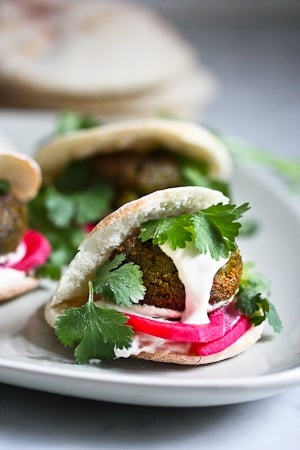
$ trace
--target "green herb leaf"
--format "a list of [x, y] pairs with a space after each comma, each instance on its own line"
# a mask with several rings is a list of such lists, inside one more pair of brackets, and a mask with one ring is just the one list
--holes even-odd
[[10, 184], [8, 180], [0, 180], [0, 194], [5, 194], [9, 192], [10, 190]]
[[52, 248], [52, 251], [47, 264], [43, 268], [41, 273], [49, 278], [58, 279], [63, 267], [68, 264], [75, 254], [80, 243], [83, 239], [85, 235], [84, 230], [73, 224], [66, 226], [63, 228], [52, 222], [46, 204], [49, 197], [48, 188], [43, 188], [35, 199], [28, 203], [28, 212], [29, 224], [33, 229], [37, 229], [48, 238]]
[[269, 284], [263, 275], [254, 270], [254, 266], [252, 262], [247, 264], [244, 264], [243, 273], [240, 284], [240, 288], [236, 302], [236, 307], [246, 315], [254, 325], [258, 325], [267, 319], [270, 325], [277, 334], [282, 330], [282, 324], [275, 307], [268, 299], [270, 295], [270, 288]]
[[96, 271], [95, 284], [95, 292], [103, 297], [104, 300], [111, 300], [119, 305], [130, 306], [134, 303], [137, 303], [144, 298], [145, 292], [145, 287], [143, 284], [143, 274], [139, 266], [131, 262], [123, 264], [125, 259], [124, 255], [121, 254], [116, 256], [113, 260], [109, 260], [100, 266]]
[[72, 198], [60, 193], [53, 187], [48, 187], [47, 190], [45, 200], [45, 206], [47, 211], [47, 215], [51, 223], [53, 223], [56, 227], [61, 228], [66, 227], [70, 225], [72, 221], [76, 211], [76, 205]]
[[261, 148], [252, 145], [237, 137], [229, 136], [213, 131], [216, 135], [223, 143], [237, 161], [259, 165], [271, 170], [283, 177], [290, 185], [293, 189], [299, 192], [300, 190], [300, 163], [299, 159], [293, 158], [283, 157]]
[[114, 195], [113, 190], [111, 187], [104, 183], [99, 182], [95, 182], [90, 188], [82, 192], [73, 194], [71, 197], [73, 201], [76, 206], [76, 213], [74, 219], [76, 224], [81, 225], [92, 223], [97, 221], [109, 212], [112, 199]]
[[254, 219], [248, 219], [246, 220], [242, 220], [241, 222], [241, 226], [239, 234], [240, 237], [250, 237], [254, 235], [259, 231], [260, 227], [260, 225], [258, 221]]
[[[85, 224], [96, 222], [108, 212], [110, 208], [110, 204], [113, 194], [111, 188], [103, 184], [99, 183], [95, 183], [89, 188], [82, 192], [71, 194], [60, 193], [55, 187], [46, 187], [42, 188], [36, 198], [28, 203], [28, 214], [30, 226], [41, 231], [48, 239], [52, 248], [52, 252], [48, 264], [42, 273], [47, 273], [47, 266], [49, 269], [49, 277], [52, 278], [52, 273], [56, 273], [58, 269], [69, 263], [74, 256], [80, 243], [83, 239], [85, 235], [83, 228]], [[57, 265], [57, 270], [52, 268]]]
[[188, 162], [183, 159], [180, 164], [181, 173], [183, 184], [187, 185], [208, 187], [209, 188], [218, 190], [228, 197], [231, 196], [230, 192], [230, 188], [228, 183], [216, 180], [212, 180], [208, 175], [206, 166], [199, 163], [192, 162]]
[[66, 194], [71, 193], [85, 189], [89, 186], [91, 178], [91, 161], [88, 159], [80, 159], [70, 162], [66, 167], [57, 177], [55, 180], [55, 187], [61, 192]]
[[151, 239], [154, 245], [163, 245], [166, 241], [174, 251], [177, 248], [185, 248], [187, 242], [191, 242], [193, 239], [193, 233], [190, 215], [186, 214], [178, 217], [172, 217], [148, 221], [141, 226], [141, 232], [139, 236], [143, 243]]
[[57, 130], [57, 134], [62, 135], [70, 133], [79, 130], [83, 129], [87, 129], [99, 126], [100, 122], [94, 118], [90, 116], [84, 115], [77, 113], [67, 111], [60, 114], [58, 119]]
[[75, 358], [78, 364], [82, 364], [86, 363], [93, 359], [105, 360], [110, 359], [115, 357], [115, 349], [129, 348], [133, 338], [133, 332], [131, 327], [126, 325], [127, 317], [111, 309], [99, 307], [93, 302], [93, 285], [89, 281], [89, 296], [88, 301], [84, 306], [67, 309], [64, 314], [57, 319], [55, 325], [56, 334], [61, 343], [69, 347], [76, 346], [75, 351]]
[[140, 239], [144, 242], [151, 239], [154, 245], [162, 245], [167, 242], [174, 251], [177, 248], [184, 248], [188, 242], [193, 242], [197, 250], [202, 253], [206, 253], [209, 251], [212, 257], [217, 260], [221, 257], [225, 258], [229, 256], [230, 252], [236, 249], [236, 244], [235, 240], [239, 233], [240, 225], [237, 221], [249, 208], [249, 204], [245, 203], [239, 207], [231, 204], [227, 205], [220, 204], [212, 206], [206, 209], [177, 217], [173, 217], [149, 221], [141, 226]]

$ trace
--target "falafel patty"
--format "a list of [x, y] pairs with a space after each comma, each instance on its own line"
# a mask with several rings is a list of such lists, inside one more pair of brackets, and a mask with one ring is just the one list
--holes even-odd
[[181, 183], [181, 176], [178, 164], [173, 154], [158, 151], [149, 153], [137, 153], [129, 150], [119, 154], [113, 154], [101, 155], [101, 157], [94, 157], [93, 162], [93, 171], [96, 176], [101, 177], [101, 179], [110, 183], [117, 189], [123, 189], [132, 190], [140, 194], [146, 194], [159, 189], [163, 189], [169, 187], [175, 187]]
[[26, 208], [24, 203], [17, 199], [15, 195], [11, 192], [0, 194], [0, 256], [15, 251], [26, 229]]
[[[126, 262], [132, 262], [140, 266], [143, 273], [143, 279], [146, 290], [145, 298], [139, 303], [163, 308], [167, 308], [172, 310], [181, 311], [185, 310], [185, 289], [183, 284], [179, 278], [177, 269], [171, 258], [164, 253], [158, 245], [153, 245], [151, 241], [143, 243], [136, 235], [128, 238], [121, 244], [117, 247], [111, 258], [121, 253], [126, 256]], [[239, 285], [242, 272], [242, 259], [238, 250], [231, 254], [231, 256], [225, 265], [215, 274], [209, 302], [212, 306], [231, 298], [236, 292]]]

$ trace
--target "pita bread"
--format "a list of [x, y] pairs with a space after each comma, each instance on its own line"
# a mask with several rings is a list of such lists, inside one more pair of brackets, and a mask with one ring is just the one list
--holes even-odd
[[166, 20], [162, 20], [154, 13], [139, 5], [125, 2], [87, 0], [87, 1], [34, 0], [20, 1], [9, 0], [1, 2], [0, 16], [1, 30], [0, 62], [2, 78], [14, 82], [48, 92], [77, 95], [107, 97], [129, 95], [152, 88], [169, 79], [194, 63], [195, 55], [192, 49]]
[[224, 180], [229, 179], [232, 169], [232, 163], [230, 155], [222, 143], [207, 130], [190, 122], [162, 119], [139, 119], [135, 120], [113, 123], [88, 130], [79, 131], [62, 137], [56, 138], [47, 144], [37, 152], [36, 159], [42, 170], [44, 183], [48, 184], [73, 160], [85, 158], [101, 153], [111, 153], [128, 149], [139, 151], [147, 151], [160, 145], [164, 145], [173, 151], [208, 163], [210, 176], [215, 179]]
[[12, 299], [32, 290], [36, 288], [39, 284], [39, 280], [32, 276], [28, 275], [24, 272], [9, 268], [0, 268], [0, 302], [6, 301]]
[[197, 52], [169, 22], [143, 6], [125, 2], [93, 0], [82, 2], [78, 0], [1, 0], [0, 7], [1, 40], [0, 45], [0, 102], [7, 107], [15, 107], [71, 110], [98, 115], [105, 119], [156, 116], [162, 111], [180, 118], [197, 117], [215, 93], [215, 78], [209, 70], [200, 63]]
[[[180, 187], [158, 191], [126, 204], [102, 220], [80, 245], [79, 250], [62, 277], [52, 298], [46, 306], [45, 315], [47, 321], [53, 328], [57, 318], [68, 308], [85, 303], [88, 297], [88, 281], [94, 278], [96, 268], [106, 261], [115, 248], [135, 229], [148, 220], [179, 215], [203, 209], [218, 203], [227, 203], [228, 199], [218, 191], [200, 187]], [[138, 351], [131, 355], [138, 358], [161, 362], [192, 365], [209, 363], [235, 356], [245, 350], [258, 340], [263, 328], [252, 327], [240, 339], [223, 351], [213, 355], [204, 357], [196, 355], [189, 355], [190, 344], [180, 343], [172, 343], [160, 339], [154, 338], [141, 334], [137, 336], [138, 342]], [[152, 350], [140, 340], [146, 338]]]
[[41, 185], [42, 180], [40, 166], [30, 157], [12, 150], [0, 149], [0, 180], [7, 180], [11, 184], [11, 189], [18, 198], [23, 201], [27, 201], [33, 198], [37, 193]]
[[188, 349], [185, 344], [170, 346], [170, 344], [161, 344], [161, 347], [157, 345], [155, 352], [147, 351], [141, 351], [135, 358], [159, 362], [180, 364], [183, 365], [204, 365], [219, 362], [234, 357], [247, 350], [259, 340], [263, 332], [264, 324], [259, 325], [261, 326], [253, 326], [243, 335], [239, 339], [222, 351], [207, 356], [197, 355], [191, 355], [187, 353]]
[[12, 90], [10, 83], [2, 79], [0, 87], [1, 99], [1, 104], [7, 107], [21, 107], [76, 111], [83, 113], [99, 116], [103, 119], [110, 120], [125, 119], [139, 117], [156, 117], [163, 114], [178, 118], [186, 118], [199, 117], [204, 107], [209, 103], [216, 90], [216, 82], [210, 72], [205, 68], [201, 66], [188, 70], [177, 77], [150, 90], [142, 93], [126, 97], [100, 99], [96, 96], [87, 98], [71, 95], [40, 92], [36, 88], [31, 89], [15, 84]]

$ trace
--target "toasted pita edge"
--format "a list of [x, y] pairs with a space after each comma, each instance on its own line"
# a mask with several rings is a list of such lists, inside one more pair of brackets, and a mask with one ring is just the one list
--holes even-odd
[[160, 145], [168, 147], [171, 151], [207, 162], [211, 178], [228, 180], [232, 172], [232, 159], [224, 145], [208, 130], [194, 123], [186, 121], [152, 118], [139, 119], [122, 121], [108, 124], [87, 130], [82, 130], [54, 139], [36, 153], [35, 158], [42, 170], [44, 182], [49, 185], [63, 170], [72, 160], [87, 158], [101, 153], [105, 154], [124, 151], [128, 149], [136, 151], [147, 151]]
[[134, 357], [151, 361], [184, 365], [202, 365], [214, 363], [228, 359], [236, 356], [250, 348], [256, 342], [260, 339], [264, 328], [264, 323], [259, 326], [253, 326], [235, 342], [223, 350], [217, 353], [211, 355], [205, 356], [191, 355], [164, 350], [157, 350], [153, 352], [147, 352], [143, 351]]
[[42, 183], [42, 177], [40, 167], [34, 159], [27, 155], [11, 150], [3, 149], [5, 150], [0, 149], [0, 180], [6, 180], [10, 183], [12, 192], [16, 195], [16, 197], [22, 201], [27, 201], [35, 197]]
[[78, 299], [87, 299], [88, 293], [88, 281], [94, 278], [96, 268], [108, 259], [113, 250], [129, 235], [142, 224], [150, 220], [164, 217], [175, 216], [203, 209], [218, 203], [228, 203], [228, 198], [218, 191], [202, 187], [177, 187], [154, 192], [122, 206], [100, 221], [87, 237], [82, 242], [77, 253], [64, 273], [56, 288], [53, 298], [47, 303], [45, 315], [46, 319], [50, 325], [54, 326], [57, 317], [63, 313], [65, 309], [78, 304]]

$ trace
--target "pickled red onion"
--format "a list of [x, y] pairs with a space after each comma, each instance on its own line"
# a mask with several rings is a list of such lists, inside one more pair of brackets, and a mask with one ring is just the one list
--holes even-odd
[[26, 247], [26, 251], [24, 257], [20, 260], [11, 264], [4, 266], [11, 268], [21, 271], [27, 271], [45, 263], [51, 252], [51, 247], [47, 239], [40, 233], [34, 230], [29, 230], [25, 232], [22, 241]]

